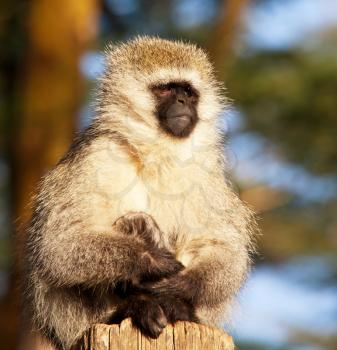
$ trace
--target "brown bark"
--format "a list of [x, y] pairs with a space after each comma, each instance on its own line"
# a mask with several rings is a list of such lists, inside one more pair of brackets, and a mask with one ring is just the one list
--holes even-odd
[[96, 325], [88, 331], [74, 350], [188, 350], [234, 350], [233, 339], [222, 330], [199, 324], [186, 322], [178, 322], [174, 327], [169, 325], [164, 330], [158, 339], [153, 340], [143, 336], [138, 330], [132, 327], [130, 320], [124, 320], [121, 325], [114, 325], [110, 326], [101, 324]]
[[216, 25], [215, 24], [213, 35], [210, 36], [211, 40], [207, 45], [217, 71], [223, 72], [226, 64], [230, 59], [232, 55], [236, 38], [241, 25], [242, 15], [249, 4], [249, 0], [223, 0]]
[[27, 205], [38, 180], [45, 171], [58, 160], [68, 147], [73, 134], [83, 91], [83, 83], [79, 68], [80, 57], [96, 34], [97, 10], [96, 0], [79, 1], [75, 0], [61, 0], [57, 1], [41, 0], [31, 1], [31, 6], [27, 21], [28, 41], [28, 52], [23, 80], [19, 85], [19, 93], [22, 103], [21, 113], [13, 140], [13, 173], [16, 177], [14, 197], [15, 209], [17, 215], [24, 224], [30, 216], [30, 210]]
[[[18, 282], [22, 259], [21, 247], [24, 237], [23, 233], [31, 212], [29, 202], [39, 179], [58, 159], [67, 149], [71, 141], [75, 127], [83, 92], [83, 80], [79, 68], [79, 61], [81, 56], [95, 37], [97, 29], [98, 0], [60, 0], [56, 1], [42, 0], [31, 0], [23, 18], [26, 39], [26, 53], [22, 60], [21, 73], [16, 77], [15, 86], [15, 100], [18, 105], [9, 123], [9, 159], [11, 175], [11, 185], [12, 215], [16, 225], [14, 229], [17, 233], [12, 243], [17, 253], [14, 264], [8, 295], [1, 303], [4, 314], [10, 315], [12, 321], [4, 327], [9, 334], [2, 335], [9, 340], [8, 349], [14, 349], [16, 344], [19, 320], [19, 293], [15, 286]], [[8, 323], [7, 319], [0, 317], [0, 330], [3, 323]]]

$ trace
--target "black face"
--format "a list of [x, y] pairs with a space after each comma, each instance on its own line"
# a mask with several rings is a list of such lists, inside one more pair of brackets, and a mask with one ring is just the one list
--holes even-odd
[[198, 121], [197, 108], [198, 99], [199, 97], [197, 91], [189, 84], [185, 82], [173, 82], [168, 84], [155, 86], [151, 88], [151, 89], [157, 100], [157, 109], [156, 114], [160, 124], [164, 131], [171, 135], [179, 138], [183, 138], [189, 136]]

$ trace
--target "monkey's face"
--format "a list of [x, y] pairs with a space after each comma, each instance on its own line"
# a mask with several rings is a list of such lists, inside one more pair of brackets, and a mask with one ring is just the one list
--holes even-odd
[[167, 133], [172, 136], [179, 138], [183, 138], [190, 135], [198, 121], [197, 106], [199, 98], [198, 92], [188, 82], [169, 82], [171, 83], [152, 86], [150, 89], [155, 97], [156, 103], [156, 116], [158, 119], [160, 127]]
[[106, 73], [102, 76], [100, 89], [97, 100], [99, 104], [99, 112], [115, 128], [137, 147], [150, 146], [157, 142], [162, 146], [174, 149], [183, 145], [206, 144], [214, 139], [214, 131], [217, 126], [217, 121], [224, 104], [222, 97], [222, 87], [217, 81], [214, 76], [212, 67], [205, 53], [194, 45], [148, 37], [139, 37], [124, 44], [110, 48], [107, 53], [106, 60]]

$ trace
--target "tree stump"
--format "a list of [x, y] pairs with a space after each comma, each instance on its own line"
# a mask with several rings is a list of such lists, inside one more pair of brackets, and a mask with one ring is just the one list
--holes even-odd
[[158, 339], [150, 339], [144, 336], [136, 329], [132, 326], [131, 321], [128, 319], [123, 321], [120, 325], [112, 325], [98, 324], [91, 328], [83, 337], [76, 348], [76, 350], [234, 350], [233, 339], [222, 330], [199, 324], [187, 322], [179, 322], [174, 326], [168, 325]]

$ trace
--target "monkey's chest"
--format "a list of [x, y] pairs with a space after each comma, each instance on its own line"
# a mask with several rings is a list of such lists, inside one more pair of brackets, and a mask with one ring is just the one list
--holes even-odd
[[170, 165], [164, 164], [152, 166], [150, 161], [140, 175], [132, 162], [122, 154], [117, 153], [112, 155], [106, 150], [102, 150], [96, 153], [92, 163], [93, 175], [90, 190], [90, 206], [92, 215], [92, 224], [96, 231], [109, 231], [113, 222], [118, 218], [131, 211], [142, 211], [151, 215], [165, 234], [169, 235], [173, 232], [193, 232], [201, 227], [200, 222], [201, 217], [199, 207], [205, 207], [201, 191], [203, 180], [198, 166], [192, 162]]
[[178, 212], [181, 212], [182, 194], [168, 191], [170, 188], [166, 189], [155, 184], [149, 181], [145, 182], [138, 179], [125, 188], [119, 195], [115, 197], [114, 205], [115, 209], [115, 214], [117, 217], [121, 216], [130, 211], [143, 211], [153, 216], [161, 227], [165, 224], [165, 228], [176, 226], [176, 220]]
[[143, 211], [151, 215], [157, 222], [161, 229], [167, 233], [171, 232], [190, 231], [201, 231], [205, 229], [202, 221], [204, 216], [200, 211], [200, 207], [204, 202], [203, 209], [207, 210], [203, 197], [202, 188], [202, 184], [193, 182], [189, 181], [187, 177], [182, 177], [172, 181], [165, 181], [165, 179], [147, 179], [147, 181], [138, 181], [125, 195], [121, 201], [124, 204], [120, 206], [124, 213], [128, 211]]
[[114, 205], [117, 212], [116, 213], [118, 217], [130, 211], [142, 211], [147, 212], [149, 208], [149, 195], [146, 187], [143, 182], [142, 182], [137, 179], [135, 179], [123, 188], [121, 190], [118, 194], [114, 196]]
[[166, 171], [157, 167], [155, 170], [140, 175], [133, 171], [118, 172], [114, 177], [109, 190], [109, 205], [113, 223], [119, 217], [131, 211], [142, 211], [150, 215], [154, 218], [165, 235], [169, 242], [171, 239], [171, 235], [183, 234], [194, 235], [204, 231], [207, 227], [204, 219], [207, 215], [206, 203], [204, 199], [203, 182], [201, 177], [197, 175], [196, 169], [191, 169], [192, 165], [186, 168], [177, 170], [172, 168]]

